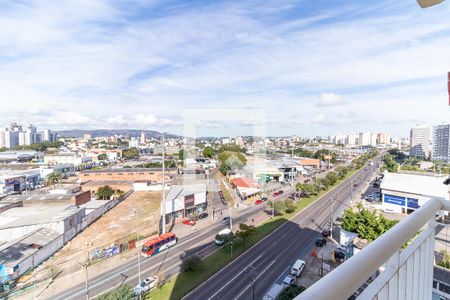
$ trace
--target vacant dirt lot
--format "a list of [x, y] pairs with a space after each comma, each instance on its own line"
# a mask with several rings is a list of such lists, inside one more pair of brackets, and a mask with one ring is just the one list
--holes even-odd
[[139, 236], [149, 236], [157, 233], [159, 224], [161, 192], [134, 192], [126, 199], [101, 217], [73, 239], [51, 259], [44, 263], [43, 267], [56, 267], [60, 270], [67, 272], [73, 269], [80, 269], [79, 263], [84, 263], [89, 252], [97, 248], [107, 248], [118, 241], [122, 242], [128, 239], [133, 239], [139, 226]]
[[83, 191], [91, 190], [92, 192], [96, 192], [98, 188], [107, 185], [114, 189], [119, 189], [125, 192], [126, 192], [131, 189], [133, 185], [133, 181], [110, 181], [96, 180], [94, 181], [90, 181], [83, 184], [82, 187]]

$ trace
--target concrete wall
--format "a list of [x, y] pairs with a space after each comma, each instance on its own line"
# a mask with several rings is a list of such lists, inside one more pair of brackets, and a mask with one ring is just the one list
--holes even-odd
[[[140, 171], [135, 169], [124, 169], [119, 171], [103, 172], [83, 172], [78, 175], [83, 181], [90, 180], [123, 181], [139, 181], [141, 180], [162, 182], [162, 171], [156, 170], [149, 171], [145, 170]], [[170, 175], [178, 174], [176, 170], [166, 170], [166, 180], [170, 179]]]
[[79, 206], [88, 202], [91, 200], [91, 191], [89, 190], [84, 192], [83, 192], [75, 196], [75, 205]]
[[64, 224], [63, 220], [58, 222], [54, 222], [42, 224], [35, 224], [26, 226], [14, 227], [10, 228], [0, 229], [0, 241], [6, 241], [18, 238], [35, 231], [38, 229], [43, 228], [48, 228], [62, 234], [64, 233]]

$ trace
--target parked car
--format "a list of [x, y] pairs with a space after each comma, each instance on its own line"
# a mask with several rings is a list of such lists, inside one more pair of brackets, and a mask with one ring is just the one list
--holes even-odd
[[307, 183], [311, 181], [311, 179], [307, 179], [303, 182], [306, 183]]
[[136, 296], [141, 295], [149, 291], [155, 287], [158, 281], [158, 277], [154, 276], [152, 276], [145, 279], [134, 288], [134, 295]]
[[305, 267], [305, 261], [298, 259], [297, 259], [293, 266], [292, 266], [290, 274], [293, 276], [298, 277], [300, 276], [303, 271]]
[[285, 192], [283, 190], [279, 190], [278, 193], [278, 195], [281, 195]]
[[229, 223], [230, 225], [230, 218], [231, 217], [227, 216], [223, 218], [221, 222], [224, 224], [228, 225]]
[[197, 223], [196, 222], [192, 220], [188, 219], [184, 219], [182, 222], [183, 224], [193, 226]]
[[322, 232], [322, 236], [325, 237], [329, 237], [331, 234], [331, 230], [329, 229], [323, 229]]
[[223, 236], [230, 235], [232, 233], [231, 229], [227, 228], [222, 230], [216, 235], [214, 242], [214, 243], [219, 246], [223, 245], [225, 243], [225, 239], [224, 241]]
[[258, 199], [255, 201], [255, 205], [258, 205], [263, 203], [264, 202], [260, 199]]
[[318, 239], [317, 239], [315, 244], [317, 245], [315, 246], [321, 247], [325, 246], [327, 244], [327, 240], [324, 238], [320, 238]]
[[276, 197], [280, 194], [278, 192], [274, 192], [273, 195], [275, 197]]
[[268, 198], [266, 197], [262, 197], [261, 200], [265, 202], [266, 201], [268, 201]]
[[199, 219], [203, 219], [208, 217], [208, 213], [206, 212], [201, 212], [198, 216]]
[[291, 286], [295, 285], [295, 278], [293, 276], [289, 275], [288, 275], [283, 279], [282, 284], [282, 286], [285, 287]]
[[345, 254], [343, 252], [339, 251], [334, 251], [334, 256], [336, 260], [336, 261], [341, 262], [343, 262], [345, 259]]

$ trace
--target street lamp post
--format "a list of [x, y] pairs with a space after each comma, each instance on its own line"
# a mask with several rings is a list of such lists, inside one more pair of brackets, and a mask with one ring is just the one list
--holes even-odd
[[166, 210], [165, 199], [165, 144], [164, 133], [162, 133], [162, 233], [164, 234], [166, 231], [166, 215], [165, 208]]

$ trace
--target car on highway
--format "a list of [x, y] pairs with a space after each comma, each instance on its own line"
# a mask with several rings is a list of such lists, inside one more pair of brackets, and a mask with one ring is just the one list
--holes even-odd
[[328, 241], [324, 238], [321, 238], [317, 239], [315, 243], [317, 245], [315, 246], [321, 247], [326, 246], [327, 242]]
[[293, 276], [298, 277], [300, 276], [303, 271], [305, 267], [305, 261], [301, 260], [302, 259], [297, 259], [293, 266], [292, 266], [290, 274]]
[[221, 222], [224, 224], [228, 225], [229, 223], [230, 225], [230, 217], [229, 216], [225, 216], [222, 220]]
[[291, 286], [295, 285], [296, 281], [294, 277], [290, 275], [288, 275], [283, 279], [282, 284], [282, 286], [285, 287]]
[[232, 233], [231, 229], [227, 228], [226, 228], [222, 230], [216, 235], [216, 237], [214, 243], [219, 246], [223, 245], [227, 239], [229, 237], [226, 237], [232, 234]]
[[198, 216], [199, 219], [203, 219], [208, 217], [208, 213], [206, 212], [201, 212]]
[[158, 281], [158, 277], [154, 276], [152, 276], [145, 279], [134, 288], [134, 295], [137, 296], [141, 295], [147, 292], [156, 287]]
[[183, 219], [182, 222], [185, 226], [186, 225], [194, 226], [196, 223], [195, 221], [188, 219]]
[[255, 201], [255, 205], [258, 205], [263, 203], [264, 202], [260, 199], [258, 199]]

